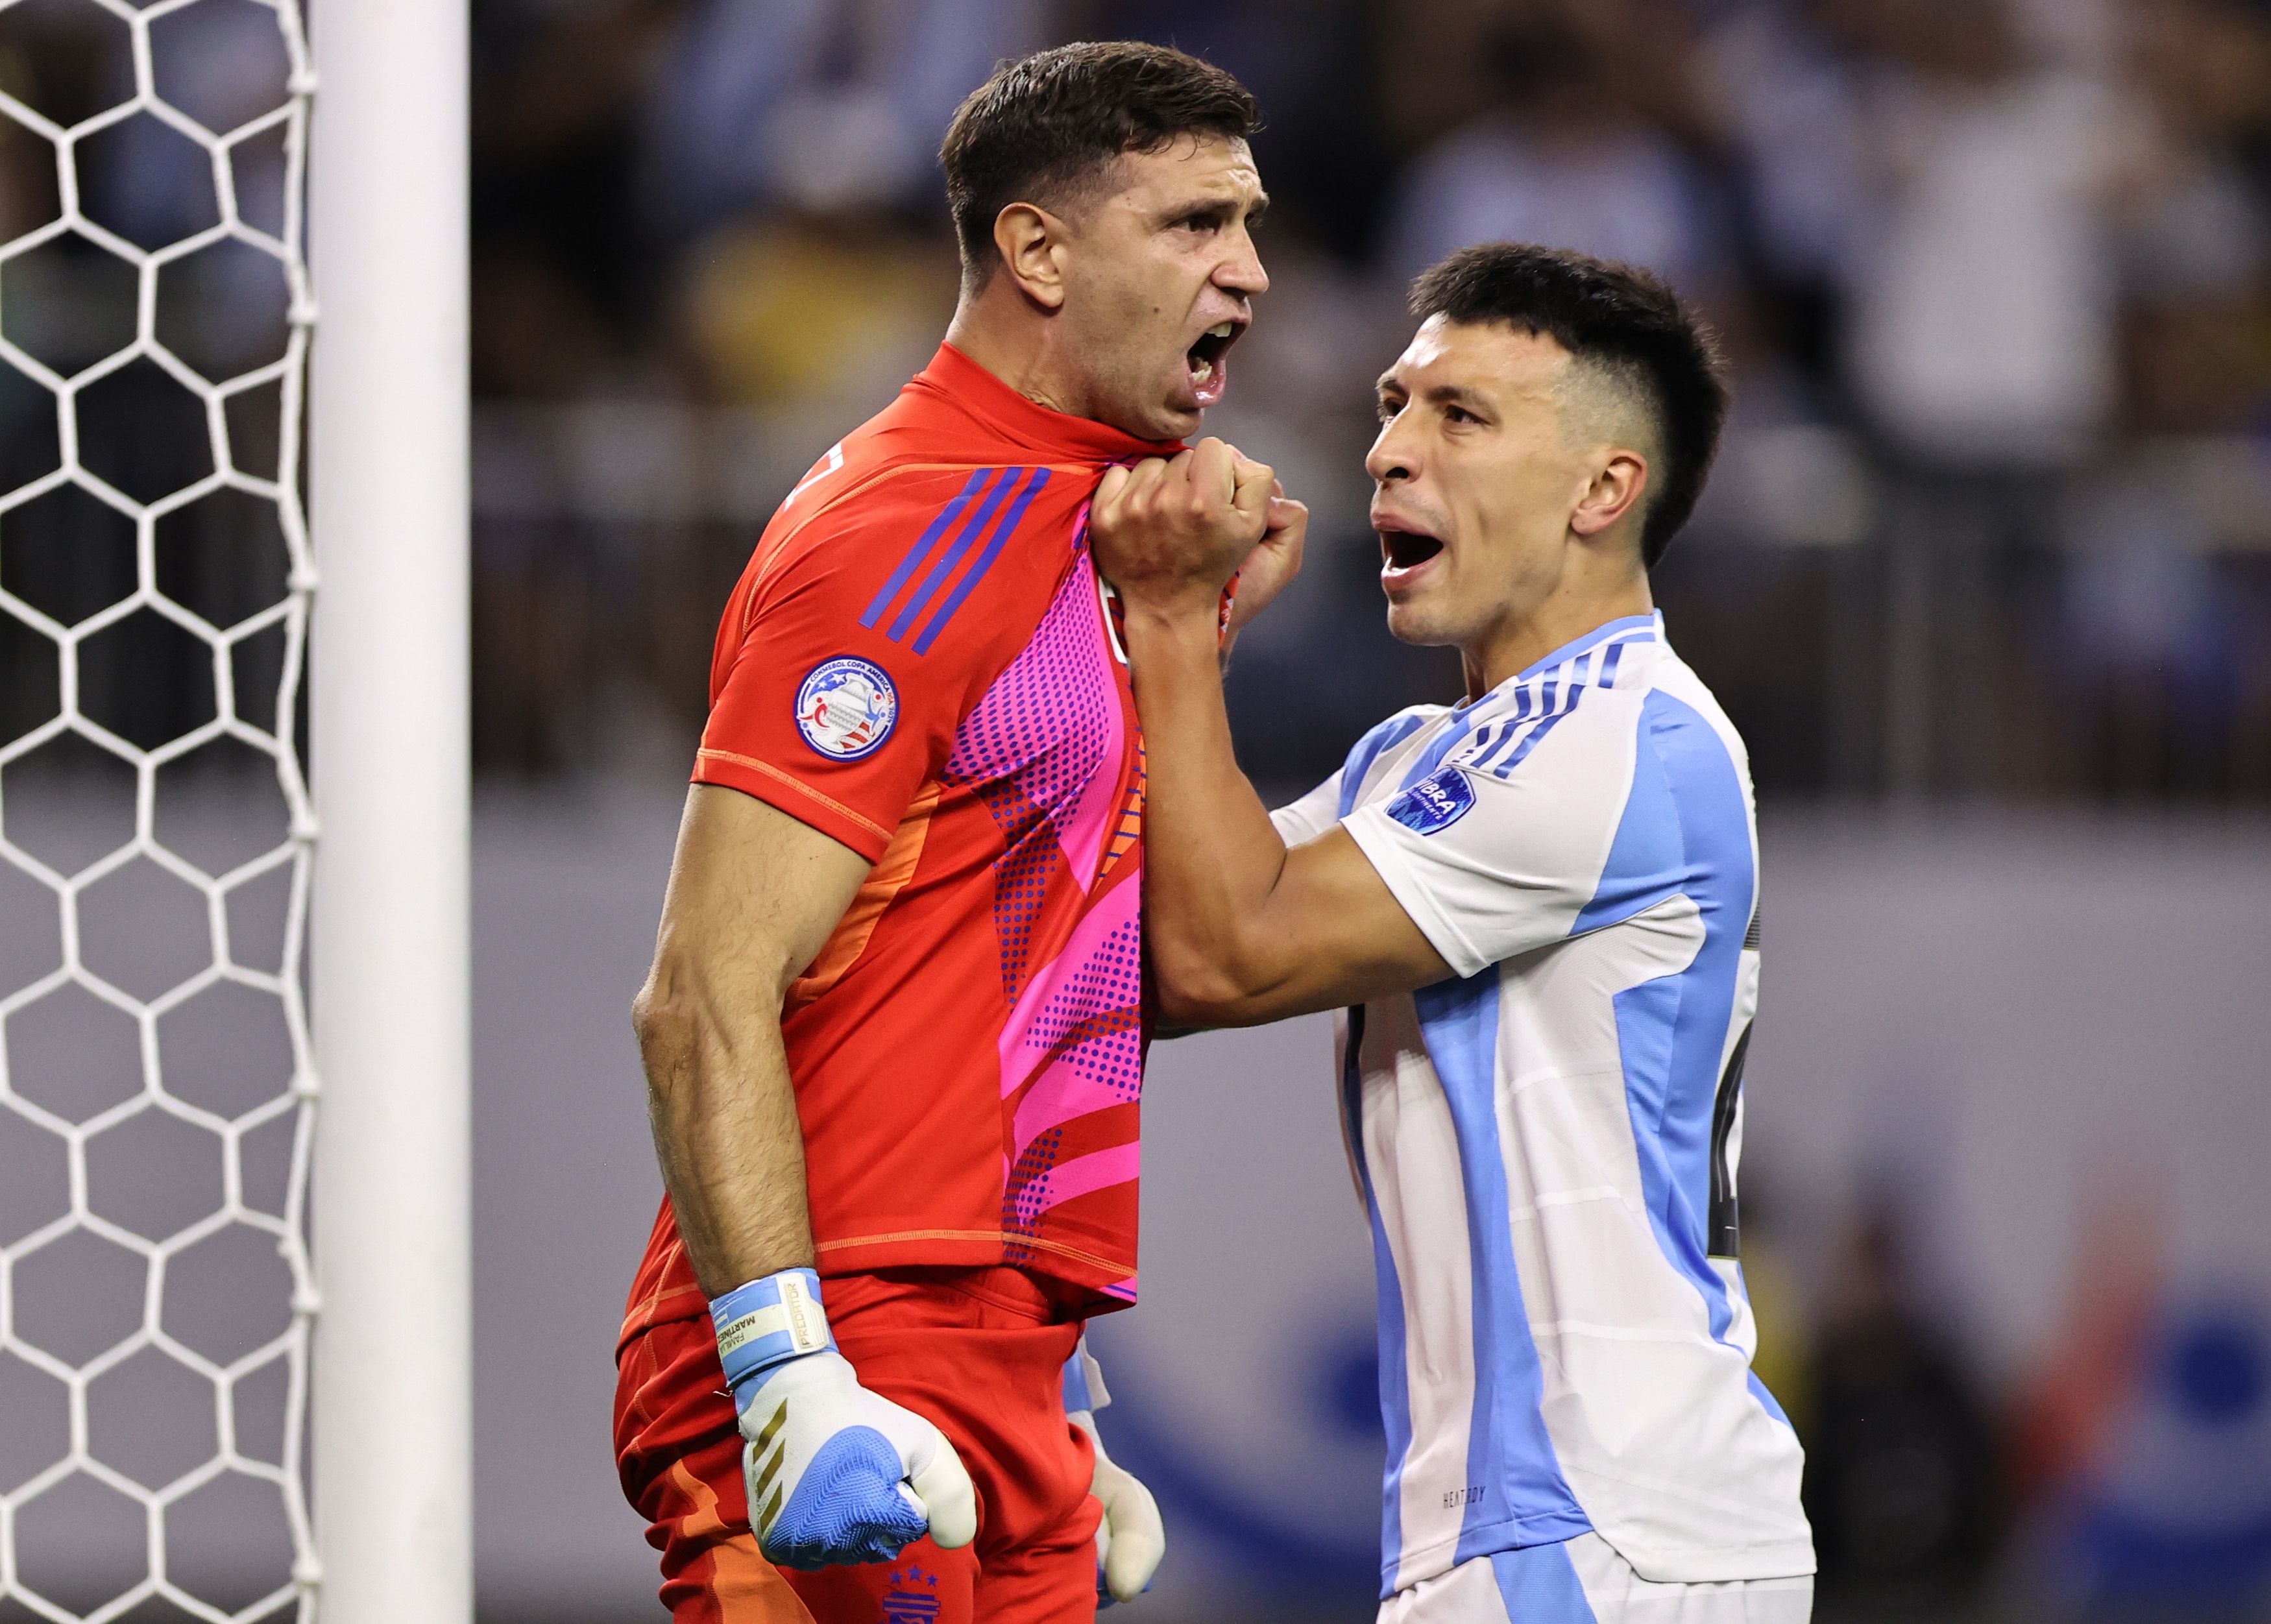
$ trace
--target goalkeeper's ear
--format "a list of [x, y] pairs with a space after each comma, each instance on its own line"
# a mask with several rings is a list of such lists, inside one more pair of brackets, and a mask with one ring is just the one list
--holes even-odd
[[1065, 221], [1033, 203], [1020, 201], [1005, 205], [995, 217], [993, 237], [1005, 275], [1024, 296], [1046, 311], [1061, 310], [1068, 296], [1063, 262], [1070, 229]]

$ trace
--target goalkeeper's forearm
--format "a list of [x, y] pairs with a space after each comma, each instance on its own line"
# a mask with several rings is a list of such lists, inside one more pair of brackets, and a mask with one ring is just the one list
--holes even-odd
[[1215, 1005], [1232, 1003], [1254, 977], [1249, 960], [1282, 957], [1284, 944], [1266, 941], [1255, 927], [1286, 862], [1286, 849], [1264, 804], [1237, 764], [1217, 659], [1217, 633], [1210, 616], [1136, 603], [1130, 604], [1125, 627], [1146, 747], [1145, 933], [1163, 1018], [1170, 1027], [1220, 1025]]
[[864, 856], [751, 796], [698, 784], [689, 794], [652, 971], [634, 1006], [659, 1160], [692, 1269], [709, 1302], [721, 1367], [744, 1441], [743, 1467], [750, 1526], [766, 1559], [804, 1569], [889, 1559], [927, 1531], [945, 1548], [967, 1544], [976, 1534], [975, 1491], [951, 1446], [934, 1422], [865, 1388], [836, 1345], [814, 1262], [802, 1130], [780, 1028], [783, 999], [841, 918], [871, 866]]
[[864, 1387], [836, 1345], [813, 1260], [801, 1130], [775, 1010], [793, 971], [721, 1001], [664, 952], [636, 1009], [656, 1143], [691, 1264], [710, 1303], [721, 1366], [744, 1442], [743, 1471], [749, 1523], [763, 1554], [778, 1566], [803, 1569], [889, 1560], [927, 1532], [943, 1548], [967, 1545], [977, 1531], [975, 1490], [952, 1447], [933, 1421]]
[[711, 1298], [745, 1282], [814, 1263], [802, 1134], [778, 1019], [768, 1013], [726, 1012], [706, 996], [642, 996], [637, 1024], [648, 1078], [651, 1123], [663, 1175], [697, 1282]]

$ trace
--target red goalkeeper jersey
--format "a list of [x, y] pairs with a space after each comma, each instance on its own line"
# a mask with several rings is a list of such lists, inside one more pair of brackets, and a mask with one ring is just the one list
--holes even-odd
[[[1085, 544], [1087, 505], [1106, 466], [1165, 448], [1040, 406], [948, 346], [889, 407], [830, 451], [772, 518], [726, 610], [712, 659], [712, 705], [693, 778], [759, 798], [860, 853], [875, 866], [838, 929], [786, 1000], [782, 1027], [805, 1138], [811, 1216], [823, 1276], [916, 1264], [1019, 1266], [1084, 1288], [1102, 1308], [1134, 1300], [1142, 1069], [1140, 894], [1143, 750], [1128, 672]], [[633, 1292], [625, 1333], [704, 1308], [666, 1199]]]

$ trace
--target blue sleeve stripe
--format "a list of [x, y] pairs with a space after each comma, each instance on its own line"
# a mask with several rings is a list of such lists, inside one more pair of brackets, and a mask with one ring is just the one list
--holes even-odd
[[926, 654], [942, 630], [981, 578], [987, 573], [1011, 534], [1016, 531], [1034, 495], [1050, 478], [1047, 467], [1034, 468], [1025, 483], [998, 525], [985, 548], [912, 645], [916, 655]]
[[1016, 478], [1016, 469], [994, 470], [999, 476], [989, 488], [973, 517], [964, 523], [903, 604], [884, 634], [893, 641], [900, 640], [943, 585], [946, 579], [974, 545], [1001, 506]]
[[[1478, 771], [1488, 770], [1501, 778], [1508, 776], [1513, 764], [1527, 754], [1530, 741], [1556, 720], [1560, 713], [1548, 707], [1515, 721], [1504, 734], [1493, 741], [1489, 751], [1478, 752], [1467, 764]], [[1582, 689], [1572, 683], [1562, 695], [1565, 704], [1573, 704]]]
[[1495, 775], [1502, 779], [1508, 778], [1556, 725], [1572, 712], [1565, 711], [1541, 719], [1520, 741], [1507, 757], [1493, 769]]
[[[1632, 643], [1655, 641], [1646, 633], [1620, 637], [1523, 684], [1514, 691], [1514, 708], [1503, 731], [1485, 730], [1462, 764], [1476, 771], [1489, 771], [1500, 778], [1508, 778], [1564, 718], [1572, 713], [1588, 691], [1612, 688], [1623, 648]], [[1532, 693], [1540, 696], [1533, 714]]]
[[1508, 734], [1515, 724], [1509, 720], [1503, 719], [1491, 723], [1478, 731], [1465, 755], [1457, 764], [1465, 765], [1478, 764], [1504, 741]]
[[1515, 688], [1513, 707], [1500, 731], [1490, 735], [1487, 744], [1479, 744], [1461, 764], [1477, 771], [1491, 768], [1494, 753], [1516, 748], [1528, 726], [1534, 725], [1551, 710], [1550, 704], [1539, 704], [1540, 680], [1534, 678]]
[[914, 571], [925, 559], [942, 533], [952, 525], [996, 471], [982, 468], [973, 472], [961, 491], [946, 503], [891, 574], [858, 622], [862, 628], [871, 629]]

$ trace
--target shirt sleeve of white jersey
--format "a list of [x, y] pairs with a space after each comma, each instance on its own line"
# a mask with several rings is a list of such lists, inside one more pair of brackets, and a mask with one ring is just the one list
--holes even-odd
[[1343, 774], [1338, 771], [1299, 799], [1269, 814], [1282, 840], [1290, 848], [1329, 831], [1338, 821]]
[[1455, 754], [1434, 774], [1394, 796], [1359, 808], [1343, 823], [1401, 905], [1448, 964], [1463, 979], [1504, 959], [1567, 938], [1597, 896], [1632, 782], [1638, 713], [1624, 695], [1595, 689], [1510, 764], [1500, 760], [1507, 743], [1491, 739]]

